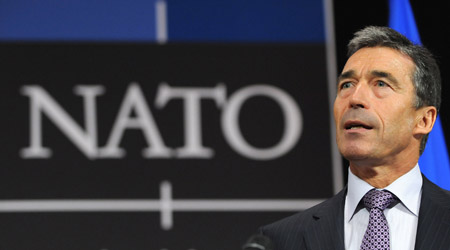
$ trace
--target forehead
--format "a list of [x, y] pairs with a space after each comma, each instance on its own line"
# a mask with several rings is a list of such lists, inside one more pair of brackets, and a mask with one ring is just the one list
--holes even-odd
[[342, 73], [353, 71], [356, 76], [363, 76], [371, 72], [375, 71], [388, 73], [400, 80], [407, 77], [410, 81], [415, 68], [415, 65], [411, 58], [394, 49], [385, 47], [374, 47], [372, 48], [363, 48], [354, 53], [348, 60], [344, 68]]

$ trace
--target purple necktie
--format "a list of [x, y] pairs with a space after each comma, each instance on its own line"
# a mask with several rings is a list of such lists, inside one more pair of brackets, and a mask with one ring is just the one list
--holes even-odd
[[380, 249], [390, 250], [389, 235], [389, 229], [387, 221], [384, 215], [383, 210], [389, 206], [396, 198], [388, 191], [372, 189], [363, 197], [363, 201], [364, 205], [370, 212], [370, 216], [368, 226], [365, 233], [361, 246], [360, 250]]

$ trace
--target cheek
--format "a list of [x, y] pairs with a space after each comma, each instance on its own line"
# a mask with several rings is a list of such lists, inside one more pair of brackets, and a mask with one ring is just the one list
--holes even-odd
[[342, 101], [338, 96], [335, 100], [333, 108], [334, 118], [336, 123], [339, 118], [342, 112], [339, 111], [342, 110]]
[[333, 108], [333, 113], [335, 122], [336, 122], [338, 114], [337, 113], [337, 104], [335, 100]]
[[340, 122], [341, 116], [341, 112], [335, 108], [334, 109], [334, 115], [335, 129], [338, 130]]
[[403, 109], [399, 112], [392, 112], [392, 110], [388, 110], [383, 113], [389, 118], [384, 119], [383, 123], [387, 130], [394, 134], [394, 135], [399, 136], [403, 134], [409, 134], [409, 132], [413, 129], [415, 122], [414, 117], [408, 112], [404, 110], [406, 109]]

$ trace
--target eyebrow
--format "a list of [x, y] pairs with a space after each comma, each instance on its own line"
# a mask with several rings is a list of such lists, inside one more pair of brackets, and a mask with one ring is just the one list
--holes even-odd
[[355, 75], [355, 71], [354, 70], [350, 70], [345, 72], [344, 72], [339, 75], [338, 78], [338, 83], [344, 79], [350, 78], [354, 76]]
[[398, 80], [391, 74], [387, 72], [374, 70], [374, 71], [371, 72], [371, 75], [374, 76], [388, 79], [390, 82], [396, 85], [398, 85]]
[[[398, 86], [398, 80], [390, 73], [382, 71], [376, 70], [374, 70], [370, 72], [371, 75], [375, 77], [379, 77], [388, 79], [389, 81]], [[338, 82], [339, 82], [345, 79], [354, 77], [356, 75], [354, 70], [350, 70], [340, 74], [338, 77]]]

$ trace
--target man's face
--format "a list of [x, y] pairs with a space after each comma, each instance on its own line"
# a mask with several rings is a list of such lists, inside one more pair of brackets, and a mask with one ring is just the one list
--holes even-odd
[[369, 164], [385, 164], [391, 161], [399, 160], [403, 157], [418, 157], [419, 151], [418, 140], [414, 138], [414, 128], [420, 119], [414, 106], [415, 92], [412, 81], [412, 75], [415, 65], [410, 58], [393, 49], [382, 47], [364, 48], [359, 50], [349, 58], [339, 78], [337, 95], [334, 105], [334, 112], [336, 128], [337, 144], [342, 155], [352, 163]]

